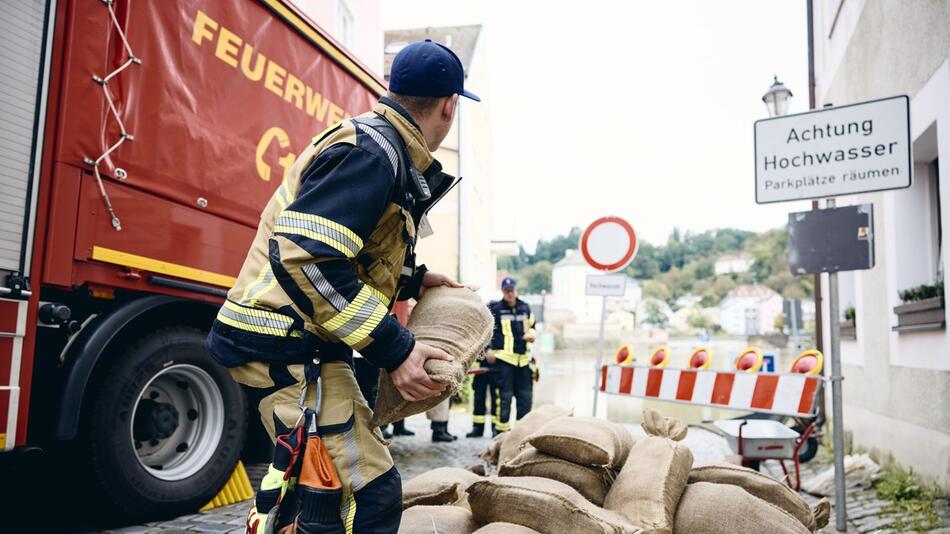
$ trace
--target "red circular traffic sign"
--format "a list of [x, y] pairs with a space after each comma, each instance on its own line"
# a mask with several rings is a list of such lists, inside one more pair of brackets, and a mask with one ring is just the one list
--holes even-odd
[[632, 261], [636, 254], [638, 247], [638, 240], [632, 226], [625, 220], [619, 217], [608, 216], [596, 220], [588, 226], [581, 237], [580, 248], [583, 256], [589, 265], [600, 271], [614, 272], [624, 268]]

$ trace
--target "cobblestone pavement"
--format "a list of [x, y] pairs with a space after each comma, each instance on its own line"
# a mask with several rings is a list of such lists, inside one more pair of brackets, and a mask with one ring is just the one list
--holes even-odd
[[[415, 432], [415, 436], [394, 438], [389, 448], [404, 481], [431, 469], [444, 466], [467, 467], [480, 462], [475, 456], [488, 444], [490, 437], [465, 438], [464, 434], [471, 429], [471, 416], [466, 413], [453, 413], [450, 419], [450, 431], [460, 438], [453, 443], [432, 443], [428, 421], [421, 414], [407, 420], [407, 428]], [[249, 503], [244, 502], [204, 512], [180, 517], [173, 520], [103, 531], [99, 534], [195, 534], [199, 533], [240, 534], [244, 532], [243, 522]], [[908, 524], [913, 518], [896, 515], [887, 511], [887, 503], [876, 498], [873, 490], [853, 488], [848, 492], [849, 534], [891, 534], [902, 531], [893, 528], [899, 519]], [[708, 463], [720, 461], [731, 452], [723, 439], [716, 434], [700, 426], [692, 426], [685, 442], [694, 454], [696, 464]], [[928, 534], [950, 534], [950, 507], [944, 499], [938, 503], [938, 514], [941, 518], [941, 526]], [[803, 466], [803, 480], [823, 470], [828, 465], [815, 462]], [[265, 466], [249, 466], [252, 484], [256, 487]], [[782, 474], [777, 462], [766, 462], [763, 469], [780, 478]], [[834, 529], [834, 511], [831, 523], [822, 533], [831, 534], [838, 532]], [[639, 436], [642, 432], [638, 425], [627, 425], [631, 431]], [[814, 504], [820, 499], [806, 494], [805, 499]]]

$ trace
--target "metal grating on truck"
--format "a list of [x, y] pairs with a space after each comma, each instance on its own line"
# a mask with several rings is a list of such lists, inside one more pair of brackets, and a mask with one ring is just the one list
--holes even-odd
[[40, 94], [40, 69], [44, 38], [47, 1], [32, 0], [24, 2], [5, 2], [0, 5], [0, 72], [4, 73], [0, 80], [0, 139], [0, 238], [0, 269], [20, 272], [25, 217], [30, 194], [37, 105]]

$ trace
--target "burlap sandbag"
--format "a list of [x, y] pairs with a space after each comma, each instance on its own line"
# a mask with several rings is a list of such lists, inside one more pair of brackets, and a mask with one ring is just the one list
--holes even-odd
[[411, 402], [404, 399], [395, 387], [388, 372], [380, 372], [378, 394], [371, 426], [382, 426], [428, 410], [459, 391], [464, 381], [465, 373], [488, 344], [494, 324], [493, 317], [479, 297], [472, 291], [466, 288], [435, 287], [428, 289], [413, 310], [407, 326], [417, 341], [442, 350], [455, 358], [453, 362], [431, 359], [426, 361], [424, 366], [431, 379], [447, 385], [442, 394], [424, 400]]
[[415, 506], [404, 511], [398, 532], [400, 534], [472, 534], [478, 527], [470, 511], [462, 507], [450, 506]]
[[523, 526], [504, 522], [498, 522], [489, 524], [475, 531], [475, 534], [539, 534], [537, 531]]
[[526, 440], [534, 447], [545, 453], [580, 465], [605, 467], [616, 469], [623, 467], [634, 441], [632, 435], [621, 425], [613, 422], [591, 417], [571, 417], [554, 419], [546, 423]]
[[509, 437], [510, 432], [503, 432], [492, 439], [484, 450], [477, 455], [477, 458], [481, 459], [487, 464], [496, 466], [498, 465], [503, 442]]
[[603, 505], [606, 509], [622, 513], [638, 524], [659, 534], [671, 534], [678, 501], [687, 483], [693, 459], [691, 451], [678, 441], [686, 437], [687, 427], [681, 421], [663, 417], [654, 410], [645, 409], [642, 426], [648, 435], [635, 443], [626, 462], [606, 497]]
[[544, 424], [556, 418], [571, 416], [573, 409], [552, 405], [544, 405], [533, 408], [523, 419], [517, 421], [502, 443], [498, 460], [500, 464], [512, 459], [518, 454], [528, 438]]
[[468, 492], [473, 515], [479, 523], [508, 522], [531, 528], [542, 534], [582, 533], [589, 534], [639, 534], [643, 531], [621, 514], [604, 510], [592, 504], [573, 488], [561, 482], [539, 477], [491, 477], [470, 485]]
[[425, 472], [409, 480], [403, 484], [403, 509], [419, 505], [441, 505], [452, 504], [464, 498], [464, 493], [471, 484], [483, 478], [465, 469], [449, 467], [442, 467]]
[[726, 464], [712, 464], [693, 468], [690, 473], [689, 483], [706, 482], [739, 486], [752, 495], [770, 503], [782, 509], [797, 519], [808, 529], [813, 532], [826, 525], [818, 525], [816, 520], [815, 513], [801, 496], [786, 484], [759, 472], [747, 468]]
[[603, 467], [595, 467], [580, 465], [542, 452], [531, 446], [527, 446], [513, 459], [499, 467], [498, 474], [502, 476], [535, 476], [559, 481], [569, 485], [594, 504], [602, 506], [607, 492], [616, 477], [614, 470]]
[[787, 534], [806, 534], [810, 533], [799, 521], [780, 508], [750, 494], [738, 486], [703, 482], [696, 482], [688, 485], [681, 498], [675, 518], [675, 534], [726, 534], [749, 533]]

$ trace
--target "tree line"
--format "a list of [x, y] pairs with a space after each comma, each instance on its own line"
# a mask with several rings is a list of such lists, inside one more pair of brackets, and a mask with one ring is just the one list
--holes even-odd
[[[813, 291], [811, 276], [793, 276], [789, 270], [787, 249], [788, 243], [787, 230], [783, 227], [759, 233], [731, 228], [710, 230], [699, 233], [674, 228], [665, 244], [657, 245], [641, 241], [636, 258], [623, 272], [642, 282], [643, 296], [656, 298], [672, 304], [681, 296], [694, 295], [702, 297], [701, 306], [715, 306], [730, 291], [739, 285], [756, 283], [766, 285], [787, 298], [811, 298]], [[523, 293], [536, 294], [551, 290], [551, 274], [554, 264], [563, 259], [567, 250], [577, 248], [582, 231], [579, 227], [574, 227], [566, 234], [539, 240], [533, 254], [529, 254], [519, 245], [519, 255], [499, 259], [499, 268], [510, 272], [518, 279]], [[748, 272], [716, 275], [715, 262], [721, 256], [745, 255], [753, 261]]]

